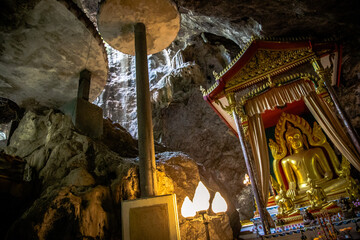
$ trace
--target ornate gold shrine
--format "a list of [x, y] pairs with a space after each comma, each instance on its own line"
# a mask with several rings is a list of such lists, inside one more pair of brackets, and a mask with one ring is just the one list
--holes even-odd
[[[273, 169], [276, 180], [272, 179], [272, 184], [277, 192], [284, 190], [284, 194], [283, 198], [288, 198], [296, 204], [300, 206], [315, 205], [319, 208], [321, 199], [314, 199], [318, 197], [326, 197], [325, 201], [321, 203], [324, 204], [329, 200], [339, 199], [341, 197], [347, 197], [353, 193], [356, 194], [356, 189], [352, 189], [348, 181], [350, 177], [350, 164], [344, 157], [341, 162], [328, 142], [326, 137], [319, 125], [315, 121], [312, 129], [307, 121], [297, 115], [289, 114], [283, 112], [280, 117], [275, 129], [275, 141], [269, 138], [269, 147], [274, 160], [272, 161]], [[316, 196], [311, 196], [316, 192]]]
[[[205, 99], [213, 109], [239, 138], [244, 134], [250, 143], [254, 162], [252, 163], [258, 192], [262, 206], [266, 206], [269, 197], [270, 181], [275, 194], [274, 201], [279, 207], [279, 216], [287, 216], [298, 213], [297, 208], [308, 205], [312, 209], [332, 208], [334, 204], [329, 201], [343, 197], [357, 197], [359, 189], [356, 182], [350, 175], [351, 164], [360, 171], [360, 156], [334, 112], [333, 103], [325, 86], [338, 84], [341, 64], [341, 49], [337, 44], [330, 42], [314, 42], [308, 39], [252, 39], [243, 51], [220, 73], [214, 73], [216, 83], [207, 90], [201, 88]], [[235, 117], [240, 119], [241, 130], [237, 130]]]

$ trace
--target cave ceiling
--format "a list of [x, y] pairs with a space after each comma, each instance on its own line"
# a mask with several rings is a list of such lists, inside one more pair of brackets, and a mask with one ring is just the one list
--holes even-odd
[[59, 108], [76, 97], [80, 72], [86, 68], [92, 72], [90, 92], [90, 99], [94, 100], [101, 92], [106, 84], [108, 68], [106, 51], [100, 36], [93, 25], [79, 7], [70, 0], [42, 0], [14, 3], [6, 0], [1, 9], [0, 28], [0, 97], [8, 98], [20, 105], [30, 101], [54, 108]]
[[[199, 0], [201, 1], [175, 0], [181, 13], [189, 15], [207, 16], [211, 18], [220, 19], [234, 27], [235, 30], [243, 27], [254, 21], [261, 25], [261, 34], [267, 36], [284, 36], [288, 35], [297, 36], [326, 36], [333, 35], [339, 37], [349, 34], [353, 35], [354, 31], [360, 28], [358, 24], [359, 16], [358, 12], [359, 6], [359, 1], [295, 1], [289, 0], [267, 1], [256, 0], [254, 1], [244, 1], [240, 0], [232, 1], [223, 1], [219, 0], [209, 1]], [[212, 25], [208, 25], [210, 32]]]
[[[360, 5], [359, 1], [320, 0], [316, 1], [299, 1], [287, 0], [267, 1], [259, 0], [249, 1], [237, 0], [233, 1], [217, 0], [208, 1], [202, 0], [173, 0], [181, 14], [181, 28], [174, 45], [185, 48], [195, 36], [201, 36], [212, 43], [224, 45], [231, 57], [235, 56], [253, 36], [262, 37], [308, 37], [314, 39], [332, 38], [342, 43], [344, 47], [343, 70], [343, 76], [342, 85], [349, 86], [359, 79], [360, 61], [360, 40], [359, 36], [360, 30], [360, 16], [358, 12]], [[4, 0], [2, 4], [0, 22], [0, 56], [8, 62], [6, 47], [10, 44], [13, 51], [28, 49], [35, 54], [41, 56], [41, 51], [22, 47], [20, 43], [14, 47], [16, 41], [20, 42], [22, 35], [18, 34], [20, 27], [24, 33], [34, 26], [29, 23], [27, 15], [42, 1], [38, 0], [22, 0], [16, 1]], [[34, 96], [42, 98], [43, 103], [57, 107], [64, 103], [65, 98], [58, 97], [50, 101], [50, 95], [54, 96], [55, 92], [61, 92], [58, 84], [44, 84], [40, 90], [36, 87], [29, 90], [34, 92]], [[96, 26], [96, 16], [98, 9], [98, 0], [75, 0], [74, 2], [85, 12], [90, 19]], [[1, 97], [10, 97], [14, 95], [7, 89], [9, 85], [5, 75], [11, 68], [4, 65], [0, 81]], [[56, 18], [57, 22], [63, 22], [59, 26], [65, 25], [69, 29], [65, 32], [74, 32], [76, 26], [68, 25], [66, 19]], [[27, 97], [28, 93], [19, 91], [16, 98], [11, 98], [18, 104]], [[72, 89], [76, 84], [76, 77], [69, 83], [63, 84], [65, 88], [70, 86]], [[26, 86], [30, 82], [25, 80], [24, 84], [20, 84], [14, 87], [20, 88]], [[32, 78], [34, 72], [29, 70], [28, 79]], [[24, 54], [16, 57], [24, 62]], [[42, 94], [53, 87], [56, 88], [47, 94]], [[73, 97], [76, 93], [72, 91], [68, 91]], [[24, 68], [22, 62], [17, 68]], [[77, 41], [75, 36], [74, 42], [68, 41], [72, 44]], [[95, 98], [99, 91], [93, 94]], [[106, 84], [103, 79], [101, 85]], [[64, 45], [59, 47], [64, 49]], [[20, 78], [15, 74], [15, 78]], [[44, 64], [45, 67], [50, 64]]]
[[[360, 16], [358, 12], [360, 5], [359, 1], [322, 0], [316, 1], [298, 1], [288, 0], [266, 1], [261, 0], [249, 1], [237, 0], [233, 1], [217, 0], [208, 1], [202, 0], [174, 0], [181, 15], [181, 29], [178, 35], [177, 42], [184, 44], [193, 36], [203, 32], [213, 34], [231, 40], [241, 48], [248, 42], [251, 36], [263, 36], [267, 37], [276, 36], [298, 37], [327, 38], [331, 37], [346, 43], [345, 52], [351, 52], [352, 57], [358, 59], [360, 54], [348, 50], [358, 46], [358, 38], [360, 30]], [[37, 4], [39, 0], [26, 1], [22, 0], [15, 2], [6, 0], [3, 4], [0, 21], [0, 30], [5, 31], [19, 27], [23, 22], [25, 14]], [[75, 2], [79, 5], [96, 25], [96, 16], [99, 1], [95, 0], [76, 0]]]
[[[216, 35], [223, 39], [221, 42], [230, 52], [232, 56], [237, 54], [238, 49], [229, 43], [229, 39], [241, 48], [248, 42], [251, 36], [270, 37], [304, 37], [325, 39], [332, 38], [344, 44], [344, 53], [348, 58], [344, 58], [344, 63], [351, 67], [358, 64], [360, 57], [360, 52], [353, 49], [359, 49], [360, 17], [358, 11], [360, 8], [360, 2], [347, 0], [346, 1], [334, 0], [303, 1], [285, 0], [267, 1], [259, 0], [248, 1], [250, 0], [214, 0], [210, 1], [204, 0], [174, 0], [181, 15], [181, 28], [177, 38], [177, 45], [185, 47], [193, 36], [205, 33]], [[82, 6], [93, 21], [96, 21], [96, 16], [98, 1], [94, 0], [78, 0], [78, 4]], [[354, 78], [356, 74], [355, 70], [344, 73], [347, 79]]]

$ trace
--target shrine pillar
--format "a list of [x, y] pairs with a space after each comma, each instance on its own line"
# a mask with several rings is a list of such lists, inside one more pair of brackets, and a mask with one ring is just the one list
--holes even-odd
[[[323, 67], [321, 64], [320, 60], [318, 58], [314, 58], [311, 62], [314, 69], [317, 74], [320, 78], [321, 83], [319, 84], [325, 86], [327, 91], [334, 106], [340, 118], [344, 125], [346, 130], [352, 141], [355, 147], [357, 152], [360, 153], [359, 135], [357, 133], [354, 129], [349, 120], [346, 114], [342, 108], [339, 102], [334, 89], [331, 84], [328, 76], [329, 74]], [[320, 90], [322, 87], [321, 85]]]
[[245, 143], [245, 139], [244, 130], [240, 122], [239, 121], [239, 117], [246, 117], [242, 114], [239, 114], [239, 111], [237, 111], [236, 102], [235, 98], [234, 93], [228, 93], [227, 98], [229, 103], [229, 107], [231, 108], [232, 115], [235, 122], [239, 141], [246, 165], [248, 174], [250, 179], [252, 189], [259, 213], [259, 216], [261, 221], [261, 225], [265, 235], [270, 233], [270, 224], [267, 217], [266, 212], [266, 208], [264, 200], [262, 198], [262, 194], [260, 194], [259, 189], [255, 167], [251, 157]]
[[[318, 180], [324, 182], [323, 187], [334, 199], [343, 194], [355, 196], [358, 194], [355, 182], [350, 175], [350, 163], [360, 172], [360, 145], [336, 98], [335, 92], [330, 85], [339, 81], [339, 75], [341, 63], [341, 51], [339, 52], [337, 44], [329, 42], [312, 42], [307, 39], [253, 39], [220, 73], [214, 72], [215, 83], [207, 90], [201, 88], [204, 99], [239, 139], [250, 179], [262, 226], [266, 235], [273, 222], [266, 208], [273, 209], [274, 203], [280, 207], [278, 216], [289, 221], [286, 217], [295, 215], [300, 216], [297, 208], [309, 204], [306, 192], [313, 181]], [[319, 173], [317, 165], [308, 161], [309, 169], [303, 166], [296, 169], [299, 179], [287, 178], [296, 170], [288, 168], [310, 158], [304, 155], [310, 146], [304, 146], [310, 142], [311, 147], [320, 153], [325, 170]], [[273, 174], [278, 179], [274, 182], [277, 198], [273, 197], [267, 206], [268, 198], [269, 181]], [[297, 128], [305, 133], [307, 139], [293, 141], [294, 137], [285, 138], [286, 133], [293, 134], [291, 128]], [[326, 139], [325, 134], [335, 147], [339, 150], [343, 157], [341, 163]], [[300, 115], [316, 119], [313, 129]], [[251, 145], [251, 154], [246, 147], [246, 139]], [[301, 154], [294, 156], [293, 150], [301, 150]], [[334, 113], [334, 104], [341, 119]], [[275, 137], [276, 142], [272, 141], [271, 136]], [[323, 144], [318, 139], [325, 139]], [[326, 178], [322, 172], [327, 173]]]

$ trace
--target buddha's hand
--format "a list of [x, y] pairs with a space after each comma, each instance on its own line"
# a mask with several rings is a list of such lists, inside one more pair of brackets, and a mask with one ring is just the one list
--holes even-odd
[[269, 141], [269, 147], [273, 156], [275, 156], [279, 153], [278, 152], [279, 147], [277, 143], [275, 143], [271, 138]]
[[289, 182], [289, 189], [287, 190], [287, 194], [286, 192], [287, 197], [291, 198], [291, 200], [295, 200], [295, 196], [297, 195], [296, 187], [296, 183], [294, 182]]

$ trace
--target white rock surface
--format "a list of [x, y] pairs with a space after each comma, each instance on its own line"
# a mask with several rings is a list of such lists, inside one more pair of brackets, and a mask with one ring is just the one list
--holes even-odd
[[[10, 99], [20, 105], [30, 101], [37, 102], [45, 106], [57, 108], [77, 97], [78, 84], [81, 71], [86, 68], [92, 72], [90, 95], [90, 101], [94, 100], [102, 91], [107, 81], [107, 56], [101, 39], [94, 26], [78, 8], [71, 1], [42, 0], [36, 2], [36, 5], [26, 11], [21, 17], [21, 24], [10, 31], [0, 31], [0, 96]], [[67, 8], [63, 3], [69, 3], [75, 6]]]
[[116, 0], [108, 0], [101, 3], [98, 16], [98, 22], [99, 30], [105, 40], [114, 48], [126, 54], [135, 55], [134, 25], [137, 23], [143, 23], [146, 28], [146, 37], [148, 54], [154, 54], [164, 49], [170, 45], [176, 37], [180, 27], [180, 16], [175, 5], [167, 0], [124, 0], [120, 1]]

